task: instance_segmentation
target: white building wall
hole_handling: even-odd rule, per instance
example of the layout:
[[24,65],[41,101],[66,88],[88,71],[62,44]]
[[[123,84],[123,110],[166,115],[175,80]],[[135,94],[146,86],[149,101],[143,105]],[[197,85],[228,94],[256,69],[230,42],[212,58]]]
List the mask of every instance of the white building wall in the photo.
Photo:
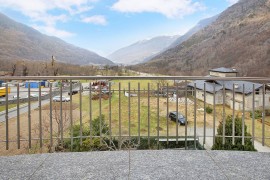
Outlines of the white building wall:
[[[229,106],[230,106],[231,109],[233,109],[233,103],[235,103],[235,110],[242,110],[243,102],[243,94],[239,93],[235,93],[235,101],[233,101],[233,95],[232,91],[228,91],[228,89],[225,94],[225,104]],[[213,105],[213,94],[206,92],[206,94],[203,93],[205,92],[201,90],[196,89],[196,96],[198,100],[204,101],[204,94],[206,96],[206,103]],[[263,104],[263,100],[262,87],[259,91],[259,94],[255,94],[255,103],[254,101],[255,109],[257,109],[262,108]],[[245,100],[245,110],[249,111],[252,110],[253,101],[253,97],[252,93],[248,95],[246,95],[244,96]],[[223,93],[221,89],[220,91],[216,93],[216,105],[221,104],[223,104]],[[266,91],[265,98],[265,107],[270,107],[270,91]]]
[[[202,101],[204,101],[204,96],[205,94],[206,103],[213,105],[214,97],[214,95],[210,93],[207,92],[204,94],[204,91],[200,90],[197,89],[196,92],[196,98]],[[216,95],[215,103],[216,105],[219,104],[223,104],[222,100],[223,101],[222,93],[221,92],[217,92]]]

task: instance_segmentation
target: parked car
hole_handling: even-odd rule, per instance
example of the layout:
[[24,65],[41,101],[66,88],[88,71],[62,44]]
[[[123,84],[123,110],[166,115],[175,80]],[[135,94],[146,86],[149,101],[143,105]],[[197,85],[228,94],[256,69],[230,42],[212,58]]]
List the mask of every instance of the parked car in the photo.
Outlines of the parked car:
[[72,94],[70,95],[78,94],[79,90],[72,90],[72,93],[68,92],[68,96],[69,95]]
[[[61,96],[55,96],[54,98],[53,96],[53,101],[56,102],[60,102],[61,100]],[[65,96],[62,96],[62,102],[66,102],[70,101],[70,98]]]
[[178,114],[178,118],[177,116],[177,112],[175,111],[173,111],[169,113],[169,117],[172,121],[176,121],[177,118],[177,122],[181,125],[184,125],[189,122],[186,121],[186,118],[183,116],[185,115],[182,115],[179,111]]
[[48,93],[46,92],[42,92],[41,95],[42,96],[48,95]]
[[[34,97],[32,98],[39,97],[39,95],[37,94],[30,94],[30,98],[31,98]],[[28,98],[28,95],[26,95],[25,98]]]
[[14,94],[13,99],[19,99],[17,98],[22,99],[22,98],[20,95],[19,98],[16,94],[15,96]]
[[112,90],[111,92],[107,89],[102,89],[101,92],[101,94],[112,95]]
[[167,97],[167,93],[165,92],[160,92],[156,91],[154,92],[155,96],[163,97]]

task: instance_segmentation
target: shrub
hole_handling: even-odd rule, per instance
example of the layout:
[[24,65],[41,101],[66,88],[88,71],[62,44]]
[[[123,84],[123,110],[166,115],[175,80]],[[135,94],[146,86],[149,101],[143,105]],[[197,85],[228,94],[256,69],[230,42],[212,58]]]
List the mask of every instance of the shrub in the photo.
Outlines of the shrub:
[[206,109],[205,109],[208,114],[211,114],[213,110],[211,107],[207,106]]
[[[99,137],[96,137],[92,138],[92,141],[90,141],[90,138],[82,138],[82,145],[80,145],[80,138],[74,138],[73,141],[72,151],[77,152],[85,151],[98,150],[108,150],[108,146],[106,144],[108,140],[106,142],[106,139],[103,139],[102,143],[100,143],[100,139]],[[92,136],[100,136],[100,124],[101,122],[101,126],[102,130],[101,129],[102,134],[106,134],[109,130],[109,128],[105,121],[104,115],[100,115],[102,116],[100,117],[95,118],[92,122]],[[73,128],[73,137],[79,137],[80,135],[80,125],[75,125],[71,128]],[[90,130],[89,126],[82,125],[82,136],[90,136]],[[69,139],[64,141],[64,148],[67,150],[71,149],[71,140]]]
[[[258,119],[262,118],[262,111],[260,110],[256,110],[255,109],[254,114],[255,119]],[[251,110],[250,115],[251,119],[253,117],[253,113]]]
[[[235,143],[233,146],[232,142],[232,138],[230,137],[226,137],[225,139],[225,143],[223,146],[222,141],[222,137],[216,137],[215,139],[215,143],[212,147],[212,150],[229,150],[248,151],[256,151],[256,150],[252,144],[251,138],[245,138],[245,141],[243,146],[242,144],[242,138],[237,138],[235,137]],[[232,125],[233,121],[232,116],[228,116],[226,119],[225,126],[225,136],[231,136],[232,134]],[[242,119],[238,117],[236,117],[235,120],[235,136],[243,136],[242,135]],[[218,130],[217,128],[218,135],[222,136],[223,134],[223,123],[221,122],[218,127]],[[244,130],[245,136],[252,136],[248,133],[247,132],[247,127],[246,124]]]

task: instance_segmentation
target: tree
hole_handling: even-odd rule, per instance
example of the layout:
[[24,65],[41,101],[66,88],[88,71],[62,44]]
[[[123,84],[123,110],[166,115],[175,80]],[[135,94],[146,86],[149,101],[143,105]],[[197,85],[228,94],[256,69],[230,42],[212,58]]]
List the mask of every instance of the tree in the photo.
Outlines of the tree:
[[24,76],[28,76],[28,68],[25,64],[24,62],[23,64],[23,71],[22,75]]
[[[252,151],[256,151],[256,150],[252,144],[251,138],[245,138],[245,141],[243,146],[242,144],[242,138],[240,137],[235,137],[235,144],[233,145],[232,141],[232,137],[226,137],[225,139],[225,143],[223,146],[222,141],[222,137],[216,137],[215,139],[215,143],[212,147],[212,150],[229,150]],[[232,130],[233,120],[232,116],[227,116],[225,124],[225,136],[232,136]],[[235,119],[235,136],[242,136],[242,119],[237,116]],[[217,131],[219,136],[222,136],[223,134],[223,123],[221,122],[218,127]],[[251,136],[250,133],[247,132],[247,127],[246,124],[244,129],[245,137],[247,136]]]
[[13,64],[12,67],[12,76],[14,76],[16,71],[16,64]]

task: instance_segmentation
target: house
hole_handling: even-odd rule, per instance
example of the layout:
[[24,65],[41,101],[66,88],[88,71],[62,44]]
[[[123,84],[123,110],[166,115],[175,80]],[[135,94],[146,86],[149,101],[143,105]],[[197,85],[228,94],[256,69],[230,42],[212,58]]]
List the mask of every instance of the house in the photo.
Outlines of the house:
[[[215,104],[217,105],[221,104],[225,104],[229,106],[232,110],[234,105],[235,110],[239,110],[243,109],[243,104],[245,104],[245,110],[252,110],[253,106],[253,87],[255,92],[254,95],[254,105],[255,109],[260,109],[263,105],[263,84],[250,82],[251,81],[237,81],[231,80],[233,81],[213,80],[197,80],[188,84],[188,87],[193,90],[196,88],[196,98],[200,100],[204,101],[204,95],[207,103],[213,105],[214,103],[214,96],[215,98]],[[219,68],[215,69],[209,70],[210,77],[237,77],[237,72],[235,69],[223,68]],[[270,106],[270,88],[267,86],[265,86],[265,107]],[[226,96],[223,99],[223,94]]]

